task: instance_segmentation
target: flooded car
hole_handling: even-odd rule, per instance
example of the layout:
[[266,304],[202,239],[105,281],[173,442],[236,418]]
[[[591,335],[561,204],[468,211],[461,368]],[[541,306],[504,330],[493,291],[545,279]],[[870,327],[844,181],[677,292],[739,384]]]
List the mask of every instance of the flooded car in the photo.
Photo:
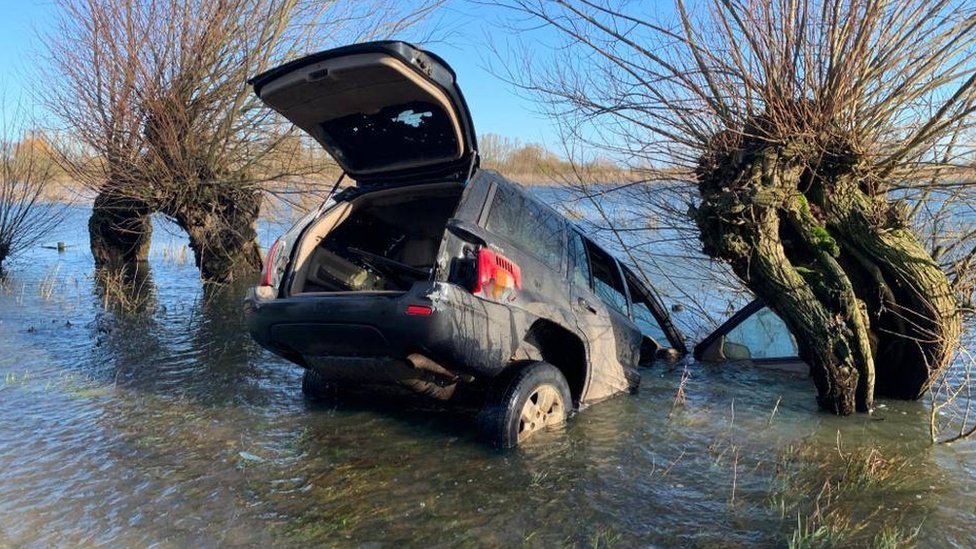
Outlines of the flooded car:
[[326,396],[338,386],[383,391],[393,387],[448,402],[472,393],[481,407],[477,424],[486,439],[497,446],[512,447],[541,429],[562,424],[572,412],[638,386],[637,365],[686,352],[682,339],[651,286],[581,232],[579,228],[517,184],[480,167],[474,126],[452,69],[438,56],[402,42],[373,42],[334,49],[296,60],[251,79],[256,94],[268,105],[315,138],[355,182],[310,213],[270,247],[260,284],[249,292],[245,307],[251,334],[265,348],[305,368],[302,389],[310,397]]

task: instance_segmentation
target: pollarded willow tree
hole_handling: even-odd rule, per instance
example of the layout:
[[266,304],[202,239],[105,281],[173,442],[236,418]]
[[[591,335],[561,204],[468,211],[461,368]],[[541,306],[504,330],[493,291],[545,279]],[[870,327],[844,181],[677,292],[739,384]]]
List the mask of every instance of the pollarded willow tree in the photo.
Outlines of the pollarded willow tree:
[[705,254],[728,264],[738,278],[782,318],[797,338],[800,354],[810,365],[822,408],[840,415],[871,409],[875,396],[918,399],[949,364],[959,344],[961,328],[960,291],[969,288],[965,271],[972,232],[952,242],[956,261],[939,263],[944,245],[926,247],[914,222],[920,210],[953,211],[951,189],[964,189],[976,162],[972,132],[976,110],[976,4],[951,0],[677,0],[673,7],[602,0],[509,0],[505,5],[543,21],[565,39],[558,47],[570,55],[534,68],[521,83],[533,92],[582,139],[645,167],[669,168],[674,177],[687,176],[695,191],[689,212]]
[[340,44],[401,33],[421,22],[441,0],[420,0],[393,4],[376,0],[362,2],[301,0],[56,0],[57,23],[46,38],[48,68],[37,81],[37,91],[47,109],[64,125],[61,162],[69,173],[96,193],[89,225],[93,253],[98,267],[126,267],[146,260],[151,234],[151,214],[159,212],[173,220],[186,232],[203,279],[228,282],[240,270],[256,271],[261,262],[255,227],[263,193],[271,183],[303,177],[322,169],[321,155],[296,154],[297,131],[262,107],[246,83],[248,78],[292,57]]

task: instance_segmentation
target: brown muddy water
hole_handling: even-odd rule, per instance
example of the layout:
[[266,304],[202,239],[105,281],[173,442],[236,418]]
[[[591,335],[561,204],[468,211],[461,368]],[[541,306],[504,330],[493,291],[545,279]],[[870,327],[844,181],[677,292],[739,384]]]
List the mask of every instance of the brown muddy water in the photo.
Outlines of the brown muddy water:
[[[568,426],[512,451],[490,450],[474,439],[472,418],[418,404],[350,400],[326,407],[309,404],[301,398],[299,369],[266,353],[251,342],[240,319],[242,289],[202,290],[182,235],[159,223],[152,248],[152,271],[133,310],[125,312],[95,287],[85,231],[86,211],[78,209],[54,238],[69,242],[66,254],[36,248],[11,265],[0,301],[0,547],[102,546],[163,547],[283,546],[783,547],[794,541],[861,545],[908,538],[917,530],[914,544],[925,547],[976,547],[976,442],[929,446],[926,403],[885,402],[875,415],[840,419],[817,413],[810,380],[752,369],[688,365],[683,402],[675,403],[685,368],[660,365],[643,371],[641,391],[596,405],[573,418]],[[263,227],[263,242],[280,229]]]

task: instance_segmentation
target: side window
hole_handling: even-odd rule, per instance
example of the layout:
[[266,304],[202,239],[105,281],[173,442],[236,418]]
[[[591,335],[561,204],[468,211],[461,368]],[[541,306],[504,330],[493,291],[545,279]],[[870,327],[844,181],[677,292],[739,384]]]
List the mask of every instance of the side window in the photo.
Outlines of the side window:
[[572,271],[572,280],[574,284],[580,287],[587,288],[591,288],[591,272],[589,262],[581,235],[574,231],[570,231],[569,246],[572,263],[571,267]]
[[725,335],[722,350],[725,357],[730,360],[757,359],[772,359],[789,358],[798,356],[798,350],[794,337],[785,324],[776,314],[767,307],[763,307],[737,325]]
[[587,248],[589,253],[593,282],[593,292],[608,305],[626,316],[628,315],[628,308],[626,295],[617,264],[613,258],[598,248],[588,243]]
[[486,225],[487,229],[510,240],[522,249],[534,255],[550,267],[557,270],[561,270],[564,247],[565,224],[562,218],[521,194],[503,186],[498,186],[493,198]]
[[667,337],[659,322],[652,312],[652,305],[648,302],[648,298],[640,287],[640,284],[632,272],[627,271],[626,275],[629,292],[632,300],[632,310],[634,322],[639,328],[643,335],[650,337],[660,344],[666,347],[670,345]]

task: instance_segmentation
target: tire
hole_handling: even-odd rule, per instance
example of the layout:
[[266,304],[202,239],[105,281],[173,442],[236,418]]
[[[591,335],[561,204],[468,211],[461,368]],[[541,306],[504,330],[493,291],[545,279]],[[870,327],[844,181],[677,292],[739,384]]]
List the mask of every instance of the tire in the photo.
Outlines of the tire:
[[538,431],[563,424],[568,417],[572,402],[568,384],[562,373],[553,365],[543,362],[530,362],[517,367],[510,373],[502,375],[491,388],[478,419],[481,436],[495,447],[510,448],[522,443]]
[[335,384],[327,379],[318,372],[307,367],[304,371],[302,382],[302,391],[307,399],[318,402],[327,402],[335,400],[337,396],[337,388]]

